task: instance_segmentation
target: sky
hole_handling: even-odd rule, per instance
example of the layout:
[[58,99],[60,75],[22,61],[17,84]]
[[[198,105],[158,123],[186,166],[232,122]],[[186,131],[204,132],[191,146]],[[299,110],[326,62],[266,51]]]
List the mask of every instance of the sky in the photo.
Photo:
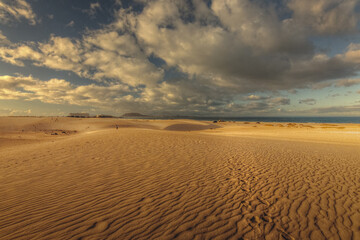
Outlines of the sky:
[[211,116],[360,116],[360,1],[356,0],[138,0],[131,1],[119,0],[92,0],[86,1],[58,0],[0,0],[0,115],[15,115],[62,116],[72,112],[86,112],[92,114],[110,114],[116,116],[129,112],[156,115]]

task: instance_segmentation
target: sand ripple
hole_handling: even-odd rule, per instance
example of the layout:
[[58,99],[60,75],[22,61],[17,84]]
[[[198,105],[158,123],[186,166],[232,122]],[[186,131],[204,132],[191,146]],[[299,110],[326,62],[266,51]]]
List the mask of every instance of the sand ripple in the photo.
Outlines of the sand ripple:
[[360,151],[358,147],[286,141],[205,135],[200,133],[176,132],[140,129],[122,129],[118,131],[112,129],[85,135],[78,135],[64,140],[34,145],[22,149],[0,152],[1,165],[0,176],[0,239],[7,239],[360,239],[360,201],[359,197]]

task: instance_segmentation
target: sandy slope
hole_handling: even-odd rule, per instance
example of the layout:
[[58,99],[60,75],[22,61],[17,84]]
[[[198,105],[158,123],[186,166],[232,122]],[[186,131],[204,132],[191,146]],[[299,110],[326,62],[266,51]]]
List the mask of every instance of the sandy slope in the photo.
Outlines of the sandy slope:
[[[360,239],[360,129],[358,125],[332,125],[310,124],[301,125],[240,123],[219,123],[220,129],[209,123],[186,120],[142,120],[39,118],[0,118],[0,183],[0,239],[228,239]],[[115,124],[120,126],[119,131],[114,128]],[[56,131],[59,135],[50,135]]]

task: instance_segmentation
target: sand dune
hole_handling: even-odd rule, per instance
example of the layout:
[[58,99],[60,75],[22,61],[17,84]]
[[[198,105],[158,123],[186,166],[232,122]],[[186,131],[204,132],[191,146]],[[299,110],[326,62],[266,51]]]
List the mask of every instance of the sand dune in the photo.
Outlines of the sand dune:
[[184,123],[186,124],[175,124],[169,125],[169,126],[165,128],[165,130],[178,131],[197,131],[201,130],[212,129],[219,128],[219,126],[212,124],[188,124]]
[[[0,118],[0,132],[3,139],[0,143],[0,239],[360,239],[360,130],[358,125],[323,126],[319,124],[295,124],[288,128],[274,123],[270,126],[253,123],[218,123],[221,128],[209,129],[210,123],[187,120],[146,120],[90,119],[46,118],[33,119],[29,118]],[[54,130],[77,131],[71,134],[51,135]],[[21,136],[26,143],[10,142]],[[115,125],[121,126],[117,131]]]

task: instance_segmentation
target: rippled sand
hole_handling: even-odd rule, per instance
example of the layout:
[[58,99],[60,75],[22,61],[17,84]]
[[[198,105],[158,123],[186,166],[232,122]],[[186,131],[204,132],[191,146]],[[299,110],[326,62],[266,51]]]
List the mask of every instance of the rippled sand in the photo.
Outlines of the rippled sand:
[[360,125],[343,124],[231,123],[216,123],[181,120],[72,119],[66,118],[15,118],[1,117],[0,125],[0,239],[360,239]]

